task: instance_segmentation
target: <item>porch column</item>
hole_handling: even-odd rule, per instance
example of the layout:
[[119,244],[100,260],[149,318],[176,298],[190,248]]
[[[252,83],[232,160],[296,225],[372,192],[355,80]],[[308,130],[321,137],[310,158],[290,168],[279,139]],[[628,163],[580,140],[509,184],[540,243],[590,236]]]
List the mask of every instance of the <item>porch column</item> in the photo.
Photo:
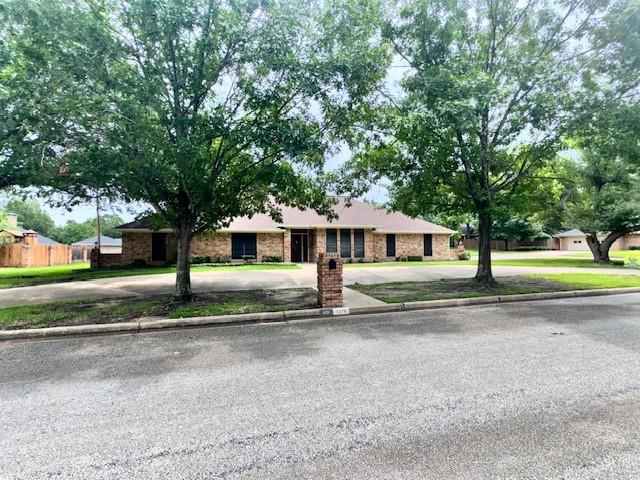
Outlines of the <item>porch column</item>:
[[316,262],[320,254],[326,253],[326,230],[322,228],[317,228],[319,229],[314,230],[315,240],[314,256],[310,259],[312,262]]
[[284,231],[283,246],[283,260],[286,264],[291,262],[291,230],[289,229],[285,229]]

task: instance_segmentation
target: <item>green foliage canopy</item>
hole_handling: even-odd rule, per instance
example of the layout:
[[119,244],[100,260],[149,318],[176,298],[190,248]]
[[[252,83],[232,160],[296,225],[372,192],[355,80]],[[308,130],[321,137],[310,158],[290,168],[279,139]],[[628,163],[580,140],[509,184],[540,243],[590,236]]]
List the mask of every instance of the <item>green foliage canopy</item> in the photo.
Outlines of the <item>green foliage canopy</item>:
[[[12,164],[55,166],[49,172],[56,188],[79,194],[86,186],[123,199],[147,202],[178,237],[177,297],[190,298],[189,253],[191,238],[198,232],[223,228],[235,217],[265,212],[278,219],[280,203],[330,213],[330,202],[325,195],[328,183],[323,173],[323,161],[340,141],[351,137],[353,122],[385,73],[389,60],[388,50],[376,40],[380,19],[376,0],[285,1],[223,0],[104,0],[80,1],[14,0],[6,4],[12,20],[7,41],[10,61],[1,78],[10,82],[10,93],[4,98],[16,126],[25,135],[10,148]],[[62,166],[66,176],[53,181]]]
[[33,230],[47,237],[53,236],[56,228],[53,220],[49,214],[45,211],[37,200],[33,199],[28,199],[24,200],[19,198],[12,198],[3,207],[6,212],[15,213],[18,217],[18,223],[23,228]]
[[355,174],[370,179],[386,178],[390,180],[393,206],[415,216],[450,210],[478,214],[481,246],[476,280],[492,283],[490,252],[491,218],[497,211],[507,208],[528,178],[553,159],[572,118],[581,111],[580,102],[586,100],[584,79],[599,66],[598,59],[611,44],[609,37],[602,36],[602,44],[595,45],[595,36],[601,32],[606,14],[612,7],[608,2],[590,1],[550,2],[485,1],[473,0],[459,1],[443,0],[429,1],[407,0],[399,3],[397,14],[386,26],[386,37],[393,46],[398,59],[406,65],[408,71],[401,82],[402,96],[392,96],[377,123],[377,130],[364,137],[365,147],[354,163]]

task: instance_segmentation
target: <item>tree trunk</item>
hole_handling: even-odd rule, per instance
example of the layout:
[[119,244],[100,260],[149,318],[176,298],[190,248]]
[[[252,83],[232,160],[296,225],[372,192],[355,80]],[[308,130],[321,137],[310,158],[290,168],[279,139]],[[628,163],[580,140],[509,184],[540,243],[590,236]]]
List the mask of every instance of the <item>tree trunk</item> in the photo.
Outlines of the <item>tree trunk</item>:
[[479,215],[479,230],[478,261],[477,272],[474,280],[486,286],[492,286],[496,284],[495,280],[492,273],[491,260],[491,223],[492,221],[490,213],[486,212],[481,212]]
[[176,277],[174,299],[181,302],[188,302],[192,300],[193,294],[191,289],[190,270],[191,265],[190,252],[192,236],[190,229],[183,226],[176,230],[177,246]]
[[628,232],[612,232],[601,242],[597,237],[597,233],[588,233],[586,236],[587,243],[592,253],[593,257],[595,263],[603,264],[607,264],[611,263],[609,252],[611,247],[615,241],[627,233]]

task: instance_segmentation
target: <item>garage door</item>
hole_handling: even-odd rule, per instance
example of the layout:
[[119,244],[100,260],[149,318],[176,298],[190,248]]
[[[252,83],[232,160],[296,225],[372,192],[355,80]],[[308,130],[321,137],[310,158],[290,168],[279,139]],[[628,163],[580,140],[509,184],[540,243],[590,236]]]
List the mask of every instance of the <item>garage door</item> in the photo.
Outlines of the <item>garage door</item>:
[[573,251],[588,251],[589,249],[585,238],[573,237],[568,237],[567,240],[567,249]]

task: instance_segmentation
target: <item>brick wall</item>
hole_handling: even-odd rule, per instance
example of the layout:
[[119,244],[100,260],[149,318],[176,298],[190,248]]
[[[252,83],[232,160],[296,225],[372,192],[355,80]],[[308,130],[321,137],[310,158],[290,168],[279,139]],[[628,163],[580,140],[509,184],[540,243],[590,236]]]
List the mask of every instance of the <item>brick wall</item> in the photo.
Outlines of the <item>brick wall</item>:
[[284,233],[257,233],[257,251],[258,261],[263,261],[263,256],[277,256],[284,259]]
[[152,236],[150,232],[122,232],[122,256],[121,258],[124,265],[132,264],[136,261],[143,261],[146,263],[151,263]]
[[102,268],[117,267],[124,265],[122,254],[106,253],[102,253],[98,254],[98,248],[94,248],[90,250],[90,265],[92,269],[100,267]]
[[[139,260],[151,264],[151,253],[152,237],[151,232],[123,232],[122,263],[126,265]],[[231,232],[218,232],[198,235],[192,241],[192,255],[199,256],[231,256]],[[283,233],[257,233],[258,260],[261,261],[264,256],[281,256],[285,262],[291,262],[291,230],[284,230]],[[396,256],[421,256],[424,250],[422,234],[396,234]],[[365,229],[365,256],[364,261],[373,261],[374,257],[386,260],[386,234],[377,234],[370,229]],[[326,247],[326,230],[322,229],[310,230],[310,261],[317,261],[318,253],[325,253]],[[449,235],[433,234],[433,256],[423,259],[449,259]],[[167,262],[174,263],[176,258],[176,240],[173,234],[167,234]],[[350,239],[352,255],[355,253],[353,231]],[[337,242],[340,253],[340,236],[338,228]]]
[[[342,270],[343,268],[341,259],[333,255],[327,257],[327,254],[320,252],[318,256],[317,265],[317,274],[318,304],[324,308],[343,307],[342,276]],[[335,262],[335,268],[331,270],[330,266],[331,262]]]
[[386,257],[386,234],[374,234],[374,255],[380,259],[385,260],[393,260],[397,257],[418,256],[422,256],[424,260],[449,260],[449,234],[433,234],[432,239],[432,248],[433,256],[429,257],[423,256],[424,250],[424,238],[423,234],[396,234],[396,257]]
[[[232,234],[228,232],[218,232],[197,235],[193,240],[192,245],[192,255],[213,256],[224,256],[231,257],[232,251]],[[279,232],[275,233],[257,233],[257,253],[258,261],[262,261],[264,256],[276,256],[284,258],[283,243],[283,238],[284,234]]]
[[615,241],[612,245],[611,250],[626,250],[633,246],[634,247],[640,246],[640,234],[627,234]]
[[227,232],[217,232],[215,233],[205,233],[197,235],[193,238],[191,251],[193,256],[226,256],[230,258],[232,251],[231,234]]

